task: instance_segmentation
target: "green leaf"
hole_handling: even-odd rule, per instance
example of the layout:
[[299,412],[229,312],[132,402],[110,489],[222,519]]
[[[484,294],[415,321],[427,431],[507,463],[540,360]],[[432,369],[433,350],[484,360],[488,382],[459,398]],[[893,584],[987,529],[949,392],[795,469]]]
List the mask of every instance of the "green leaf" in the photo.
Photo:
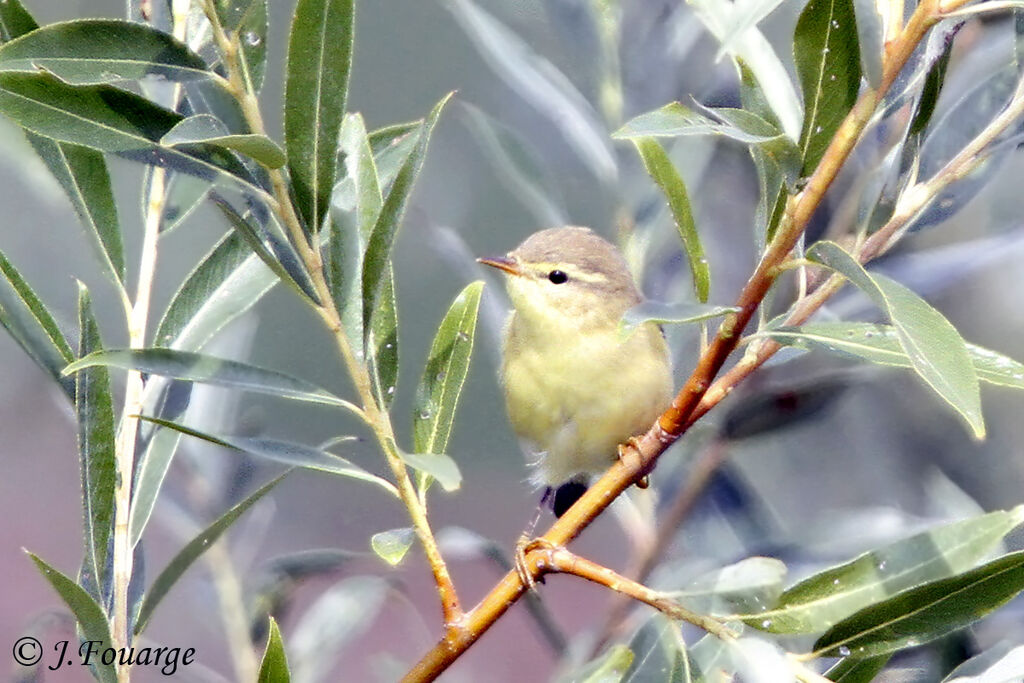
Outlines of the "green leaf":
[[432,343],[422,377],[417,389],[413,412],[413,436],[414,450],[418,453],[442,453],[446,451],[457,405],[469,367],[474,341],[479,306],[484,283],[477,281],[469,285],[456,297],[441,323]]
[[242,0],[238,5],[244,6],[244,12],[236,30],[240,37],[239,46],[242,52],[246,79],[249,84],[249,90],[254,93],[258,93],[262,87],[265,74],[267,59],[267,43],[268,23],[267,0]]
[[297,206],[309,230],[315,232],[319,229],[326,213],[334,180],[336,147],[345,107],[352,56],[354,4],[352,0],[298,0],[289,37],[285,90],[284,130],[290,176],[295,190]]
[[627,335],[645,323],[652,322],[659,324],[684,324],[697,322],[738,312],[739,308],[689,303],[668,304],[654,301],[645,301],[626,311],[621,321],[622,331]]
[[775,605],[782,591],[787,569],[784,563],[774,558],[760,557],[750,557],[739,562],[704,574],[689,582],[683,590],[673,591],[671,595],[695,611],[707,614],[726,614],[761,609],[765,605]]
[[829,267],[845,276],[873,300],[875,304],[887,314],[896,330],[902,347],[913,363],[914,369],[924,381],[964,418],[977,439],[985,437],[978,379],[965,343],[957,330],[941,314],[908,288],[881,274],[868,274],[860,264],[834,242],[818,242],[807,253],[808,258]]
[[924,132],[931,120],[940,93],[945,81],[946,72],[951,55],[954,34],[950,34],[943,44],[941,52],[929,69],[925,81],[920,97],[917,101],[914,115],[908,132],[909,136]]
[[138,544],[152,514],[159,493],[181,438],[181,433],[173,430],[156,428],[148,438],[144,449],[136,466],[136,474],[133,486],[129,525],[131,542],[133,548]]
[[226,325],[250,309],[279,279],[249,247],[238,232],[232,230],[219,241],[188,276],[173,297],[157,327],[154,344],[182,350],[198,350]]
[[442,110],[450,98],[450,93],[438,103],[421,125],[420,133],[415,147],[401,167],[385,198],[377,219],[369,236],[363,258],[362,281],[364,334],[369,329],[371,313],[377,309],[389,268],[391,250],[414,184],[423,165],[429,140]]
[[402,560],[413,543],[415,538],[414,528],[404,527],[377,533],[371,537],[371,547],[378,556],[392,566],[397,566]]
[[8,0],[0,4],[0,42],[5,42],[25,34],[38,28],[38,24],[23,6],[19,0]]
[[861,658],[845,657],[823,674],[829,680],[839,683],[870,683],[875,680],[876,676],[888,663],[890,656],[884,655],[878,657],[868,658]]
[[394,397],[399,367],[399,345],[396,295],[394,289],[394,276],[393,267],[389,264],[388,271],[383,284],[377,308],[372,314],[369,338],[366,342],[371,380],[378,405],[385,411],[389,410]]
[[212,200],[227,219],[232,228],[240,235],[249,247],[284,283],[288,285],[302,297],[307,298],[315,303],[319,302],[304,266],[289,243],[280,238],[275,238],[267,231],[262,230],[236,211],[232,205],[218,195],[213,195]]
[[[771,338],[780,344],[808,349],[819,348],[863,359],[878,364],[913,369],[913,363],[901,346],[898,332],[894,326],[859,322],[825,322],[812,323],[798,327],[785,327],[763,330],[760,334]],[[1017,389],[1024,389],[1024,364],[999,353],[967,342],[966,347],[979,381]]]
[[28,133],[28,140],[66,193],[88,234],[102,268],[118,288],[124,288],[125,268],[121,233],[117,210],[105,159],[102,154],[94,150],[74,144],[56,142],[48,138]]
[[853,0],[811,0],[803,10],[797,23],[794,38],[794,58],[803,93],[804,120],[800,141],[803,163],[803,175],[809,175],[817,166],[840,124],[856,101],[861,78],[859,44]]
[[289,466],[305,468],[334,474],[375,484],[397,497],[397,489],[388,481],[371,473],[343,458],[323,450],[299,444],[263,438],[208,434],[172,421],[141,415],[141,419],[217,445]]
[[667,200],[689,262],[696,296],[700,302],[707,302],[710,286],[710,270],[690,206],[690,202],[684,182],[662,146],[654,138],[640,137],[632,139],[650,176],[661,189]]
[[70,345],[47,308],[6,257],[0,251],[0,273],[5,278],[6,286],[0,283],[0,322],[24,350],[40,367],[49,372],[70,398],[74,398],[74,382],[60,375],[60,368],[75,359]]
[[154,77],[178,82],[214,78],[203,59],[170,35],[140,23],[105,19],[77,19],[73,21],[49,24],[0,46],[0,72],[49,72],[69,84],[90,85]]
[[[672,102],[658,109],[636,116],[611,135],[616,139],[630,139],[654,137],[701,136],[709,135],[726,137],[747,144],[761,144],[774,140],[781,135],[765,120],[752,112],[748,112],[747,127],[741,127],[730,122],[715,120],[688,107],[679,102]],[[710,109],[708,111],[714,113],[719,110]],[[735,112],[743,110],[731,110]]]
[[623,679],[624,683],[688,683],[693,680],[690,662],[679,627],[662,614],[655,614],[635,633],[629,644],[629,649],[633,654],[633,662]]
[[861,657],[874,657],[922,644],[961,629],[998,608],[1024,590],[1024,551],[1006,555],[965,573],[912,588],[882,602],[874,604],[832,627],[815,642],[814,651],[817,656],[842,656],[848,653]]
[[[48,581],[72,612],[79,625],[83,640],[100,642],[100,649],[113,646],[106,615],[103,609],[96,600],[67,576],[51,566],[39,557],[29,552],[28,554],[44,578]],[[116,683],[117,677],[114,667],[93,659],[94,665],[93,670],[100,683]]]
[[245,363],[198,353],[161,348],[100,350],[82,358],[69,365],[63,372],[68,375],[90,367],[115,367],[184,380],[234,388],[296,400],[340,407],[359,415],[363,412],[355,405],[314,384],[277,371],[263,368]]
[[827,629],[857,611],[913,586],[943,578],[968,569],[987,553],[1010,531],[1024,521],[1024,506],[1008,511],[997,511],[930,530],[864,554],[847,563],[827,569],[804,580],[783,592],[776,607],[758,614],[742,615],[742,619],[751,626],[777,633],[813,633]]
[[134,630],[135,635],[141,634],[147,625],[156,607],[185,572],[241,515],[284,479],[289,472],[285,472],[267,483],[226,512],[189,542],[168,564],[154,581],[144,599],[140,609]]
[[[203,202],[211,189],[210,183],[189,175],[170,172],[166,172],[160,218],[159,232],[161,236],[168,234],[186,221]],[[143,193],[149,193],[152,181],[153,166],[147,166],[143,189]]]
[[456,490],[460,487],[462,478],[457,464],[449,455],[434,453],[408,453],[399,451],[399,455],[404,462],[411,467],[436,479],[446,491],[450,492]]
[[200,114],[183,119],[161,138],[160,144],[171,147],[183,146],[204,143],[239,152],[252,158],[268,168],[281,168],[286,162],[285,153],[276,143],[264,135],[252,134],[230,134],[222,121],[208,114]]
[[581,683],[616,683],[621,682],[635,659],[633,653],[626,645],[620,643],[611,645],[604,654],[590,662],[563,680]]
[[[109,378],[106,368],[96,367],[81,372],[75,378],[75,402],[78,427],[78,448],[82,483],[83,531],[85,546],[84,568],[91,573],[97,586],[106,585],[108,543],[112,531],[115,505],[116,459],[115,452],[116,426]],[[78,312],[80,335],[78,354],[84,356],[102,349],[102,342],[98,326],[93,313],[87,288],[79,282]]]
[[159,141],[182,117],[137,95],[109,86],[71,86],[46,73],[0,73],[0,113],[31,132],[62,142],[76,144],[136,161],[160,166],[240,189],[255,197],[267,199],[267,193],[253,183],[234,155],[212,146],[194,145],[186,151],[161,145]]
[[275,619],[270,615],[269,620],[269,634],[260,667],[258,683],[290,683],[290,676],[286,653],[279,628]]

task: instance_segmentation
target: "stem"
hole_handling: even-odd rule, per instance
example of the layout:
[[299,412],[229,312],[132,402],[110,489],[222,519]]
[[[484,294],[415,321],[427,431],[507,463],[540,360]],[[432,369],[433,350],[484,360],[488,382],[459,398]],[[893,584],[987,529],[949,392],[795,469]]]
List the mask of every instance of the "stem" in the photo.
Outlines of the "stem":
[[[775,237],[739,296],[736,305],[740,310],[726,318],[692,374],[671,405],[648,432],[634,442],[636,458],[618,461],[551,527],[541,540],[556,546],[564,545],[577,536],[620,494],[637,479],[652,469],[661,453],[700,417],[731,392],[732,388],[763,362],[761,355],[777,343],[765,342],[756,353],[749,353],[716,383],[712,383],[737,345],[742,331],[750,321],[778,273],[778,269],[796,244],[886,92],[924,35],[940,18],[938,0],[922,0],[900,35],[885,45],[882,80],[877,90],[864,90],[840,126],[802,192],[789,200],[784,217]],[[525,592],[520,577],[511,571],[465,617],[463,630],[449,632],[406,674],[405,682],[433,680],[478,639]],[[969,0],[948,0],[947,9],[951,8]],[[803,300],[811,301],[824,286]]]
[[527,564],[539,575],[550,573],[563,573],[575,575],[608,588],[623,595],[645,603],[657,609],[673,619],[690,623],[699,627],[723,640],[733,640],[737,636],[725,624],[711,617],[695,613],[665,596],[664,594],[625,577],[604,566],[576,555],[563,547],[542,545],[528,552],[526,558]]
[[[388,414],[378,408],[367,366],[356,359],[324,276],[322,259],[318,249],[312,246],[292,203],[287,179],[280,169],[268,169],[275,202],[270,208],[277,213],[298,253],[309,272],[314,290],[321,303],[314,307],[332,334],[362,403],[363,410],[391,469],[402,501],[407,509],[414,529],[430,565],[439,595],[445,624],[451,631],[459,627],[463,614],[455,588],[429,523],[425,502],[419,497],[400,454]],[[239,58],[239,46],[236,35],[229,38],[220,23],[211,0],[205,0],[204,9],[211,24],[213,36],[224,59],[229,88],[239,102],[249,127],[254,132],[264,134],[265,128],[256,98],[247,88]]]

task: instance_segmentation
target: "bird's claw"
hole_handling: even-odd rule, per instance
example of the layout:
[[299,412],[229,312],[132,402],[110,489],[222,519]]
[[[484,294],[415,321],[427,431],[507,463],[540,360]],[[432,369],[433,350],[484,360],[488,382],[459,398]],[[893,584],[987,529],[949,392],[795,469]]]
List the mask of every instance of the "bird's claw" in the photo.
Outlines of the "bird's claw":
[[544,538],[529,538],[525,533],[518,539],[514,552],[514,559],[515,569],[523,585],[529,590],[536,590],[537,583],[544,583],[543,575],[535,579],[528,563],[527,556],[531,551],[539,549],[552,549],[556,547]]

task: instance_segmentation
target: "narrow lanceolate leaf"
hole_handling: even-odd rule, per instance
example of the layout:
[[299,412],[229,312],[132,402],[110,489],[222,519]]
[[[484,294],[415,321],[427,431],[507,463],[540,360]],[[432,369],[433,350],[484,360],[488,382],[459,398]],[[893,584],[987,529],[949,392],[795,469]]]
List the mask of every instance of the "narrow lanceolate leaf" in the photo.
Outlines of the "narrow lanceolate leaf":
[[286,162],[284,151],[267,136],[256,134],[230,134],[223,122],[209,114],[200,114],[183,119],[161,138],[160,143],[167,146],[174,147],[204,143],[239,152],[252,158],[269,168],[281,168]]
[[252,251],[286,284],[302,296],[311,300],[315,303],[319,302],[307,272],[291,245],[282,239],[276,238],[268,232],[261,229],[251,221],[249,216],[242,216],[230,203],[215,194],[212,199],[227,219],[232,228],[240,235]]
[[227,324],[250,309],[278,281],[278,277],[255,255],[238,232],[231,231],[221,239],[188,276],[173,297],[157,327],[153,342],[157,345],[182,350],[198,351],[215,334]]
[[689,657],[679,627],[661,614],[655,614],[635,633],[629,643],[629,649],[633,654],[633,660],[623,680],[630,683],[652,683],[656,682],[677,683],[689,683],[694,680]]
[[[115,450],[115,422],[109,378],[105,367],[92,367],[75,376],[75,402],[78,427],[78,447],[81,473],[85,554],[84,569],[91,572],[96,585],[103,586],[106,582],[108,543],[114,518],[116,473]],[[78,355],[85,356],[102,349],[102,342],[87,290],[80,282],[78,309],[80,335]]]
[[459,398],[469,367],[473,346],[480,300],[484,283],[477,281],[469,285],[456,297],[440,325],[434,338],[417,392],[413,413],[413,436],[414,448],[417,453],[442,453],[446,450]]
[[304,468],[326,472],[375,484],[383,488],[397,497],[397,489],[388,481],[371,473],[343,458],[317,448],[273,439],[210,434],[164,419],[142,416],[143,420],[198,438],[211,443],[285,465]]
[[19,0],[9,0],[0,4],[0,41],[6,42],[38,28],[38,24],[25,8]]
[[100,350],[90,354],[69,365],[63,372],[69,375],[91,367],[114,367],[189,381],[236,388],[291,399],[341,407],[358,414],[362,413],[355,405],[314,384],[277,371],[267,369],[241,362],[198,353],[159,348],[136,350]]
[[[894,326],[859,322],[825,322],[808,324],[798,327],[784,327],[760,333],[784,345],[810,349],[818,348],[859,358],[878,364],[913,369],[913,363],[901,346],[898,332]],[[1017,389],[1024,389],[1024,364],[992,350],[968,343],[966,347],[979,381]]]
[[289,37],[285,92],[284,128],[290,175],[295,189],[297,206],[309,230],[317,232],[326,213],[334,180],[336,147],[346,103],[353,44],[353,0],[298,0]]
[[281,636],[280,630],[275,619],[271,616],[269,620],[269,633],[265,650],[262,659],[259,674],[258,683],[290,683],[290,676],[286,653]]
[[152,514],[159,493],[181,438],[181,433],[170,429],[157,429],[147,439],[146,444],[136,467],[136,474],[133,486],[129,525],[131,545],[135,547],[140,540]]
[[664,149],[658,141],[648,136],[632,139],[649,174],[665,195],[690,265],[694,287],[698,301],[706,302],[709,294],[710,286],[710,270],[690,206],[689,199],[684,182]]
[[404,527],[377,533],[371,537],[371,547],[378,556],[392,566],[399,564],[411,546],[415,538],[415,531],[410,527]]
[[241,515],[284,479],[288,471],[263,486],[226,512],[187,544],[168,564],[154,581],[141,606],[134,630],[136,635],[143,632],[156,607],[185,572]]
[[233,155],[219,148],[203,145],[192,146],[186,151],[160,145],[159,140],[182,118],[179,114],[163,108],[138,95],[109,86],[72,86],[47,73],[0,73],[0,113],[31,132],[63,142],[75,144],[140,162],[156,165],[241,189],[252,196],[264,198],[267,192],[255,185]]
[[619,643],[611,646],[606,653],[585,665],[580,669],[572,674],[572,678],[560,679],[564,681],[573,680],[582,683],[618,683],[623,680],[634,660],[634,655],[627,645]]
[[965,573],[912,588],[880,603],[876,603],[841,622],[822,635],[813,646],[817,656],[840,656],[848,653],[858,657],[872,657],[888,654],[904,648],[922,644],[961,629],[995,610],[1024,590],[1024,551],[1006,555]]
[[440,453],[408,453],[399,451],[399,455],[406,464],[415,469],[436,479],[446,491],[450,492],[456,490],[460,487],[462,477],[457,464],[450,456]]
[[861,78],[859,44],[853,0],[811,0],[800,15],[794,35],[794,58],[803,93],[804,121],[799,143],[803,158],[803,174],[808,175],[816,168],[838,127],[856,100]]
[[[113,645],[105,612],[101,606],[82,588],[66,575],[54,568],[34,554],[28,553],[43,577],[48,581],[71,611],[79,625],[84,640],[98,642],[100,651]],[[106,665],[94,659],[93,671],[101,683],[116,683],[117,679],[116,671],[112,665]]]
[[70,398],[74,398],[74,384],[70,379],[61,377],[59,368],[74,360],[74,352],[47,308],[6,257],[0,251],[0,272],[6,282],[0,283],[0,322],[18,343],[38,365],[50,373]]
[[267,43],[268,23],[267,0],[244,0],[234,4],[244,6],[244,12],[238,24],[237,31],[241,38],[240,42],[246,79],[252,92],[258,93],[263,85],[267,60]]
[[450,98],[450,93],[438,103],[421,125],[421,130],[415,147],[402,165],[386,195],[378,217],[368,238],[363,260],[362,283],[364,335],[369,328],[372,312],[376,310],[389,269],[391,250],[414,184],[423,165],[429,140],[443,108]]
[[810,577],[783,592],[775,608],[753,615],[742,615],[743,620],[751,626],[778,633],[815,633],[829,628],[857,611],[911,587],[944,578],[972,567],[994,547],[1010,531],[1024,521],[1024,506],[1013,510],[994,512],[950,524],[916,535],[862,555],[848,563],[831,568]]
[[97,84],[140,79],[151,76],[172,81],[183,81],[214,78],[204,60],[172,36],[141,23],[104,19],[80,19],[72,21],[50,24],[0,46],[0,71],[48,72],[69,83],[79,85]]
[[902,347],[919,376],[966,421],[976,438],[984,438],[985,428],[982,413],[978,378],[964,340],[949,321],[917,295],[903,285],[880,274],[868,274],[860,264],[834,242],[818,242],[808,252],[808,258],[829,267],[845,276],[873,300],[875,304],[887,314],[896,330]]
[[960,664],[943,679],[941,683],[1016,683],[1024,669],[1024,645],[1014,646],[1011,642],[1003,640],[979,654]]
[[883,19],[879,12],[878,5],[872,0],[853,0],[855,10],[862,71],[869,87],[876,89],[881,83],[883,75],[883,67],[882,60],[885,53],[884,44],[884,30]]
[[102,154],[86,147],[68,143],[62,143],[28,132],[28,140],[66,193],[88,234],[93,244],[101,266],[117,287],[124,288],[125,269],[122,240],[117,210],[106,162]]
[[871,683],[888,662],[890,658],[887,654],[872,658],[861,658],[847,657],[839,661],[824,674],[825,678],[836,683]]
[[627,310],[621,322],[622,330],[627,335],[643,324],[650,322],[660,324],[684,324],[698,322],[738,312],[738,308],[689,303],[669,304],[653,301],[645,301]]
[[393,268],[390,264],[384,280],[377,308],[372,314],[369,337],[366,341],[367,354],[373,390],[378,404],[385,410],[389,410],[395,394],[399,367],[399,349],[397,307]]

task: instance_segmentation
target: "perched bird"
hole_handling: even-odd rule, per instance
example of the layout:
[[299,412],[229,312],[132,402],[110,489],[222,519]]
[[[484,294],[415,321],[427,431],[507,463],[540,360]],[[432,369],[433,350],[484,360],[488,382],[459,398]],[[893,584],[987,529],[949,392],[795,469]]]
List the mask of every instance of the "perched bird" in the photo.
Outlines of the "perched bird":
[[624,314],[642,299],[619,249],[586,227],[562,227],[536,232],[506,256],[477,259],[482,263],[505,271],[507,291],[514,307],[504,331],[502,379],[508,413],[514,430],[536,457],[534,482],[545,487],[545,496],[559,517],[586,491],[589,476],[603,471],[617,458],[617,445],[646,430],[669,404],[673,389],[670,354],[660,327],[646,322],[627,335],[620,325]]

